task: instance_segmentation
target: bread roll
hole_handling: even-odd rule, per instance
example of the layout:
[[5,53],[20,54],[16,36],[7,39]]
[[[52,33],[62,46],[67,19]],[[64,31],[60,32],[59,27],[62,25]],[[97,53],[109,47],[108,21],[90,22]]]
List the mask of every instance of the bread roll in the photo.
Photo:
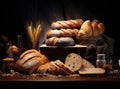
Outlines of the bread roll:
[[47,39],[46,40],[45,42],[47,46],[74,46],[75,44],[75,40],[74,42],[73,38],[69,37],[62,37],[58,38],[56,37],[52,37]]
[[77,29],[63,29],[57,30],[59,29],[53,29],[55,30],[50,29],[47,33],[47,38],[52,37],[67,37],[76,36],[77,35],[79,30]]
[[105,28],[104,24],[100,22],[98,25],[98,27],[100,31],[100,33],[98,34],[103,34],[104,30],[105,32]]
[[49,62],[48,58],[44,55],[42,54],[38,51],[34,49],[29,49],[31,50],[28,50],[22,53],[18,60],[16,61],[15,66],[18,71],[23,73],[30,74],[36,71],[39,66],[46,63],[47,62]]
[[103,23],[98,21],[99,20],[93,20],[91,24],[92,24],[93,30],[93,36],[98,36],[102,34],[103,34],[103,33],[105,29],[105,27]]
[[75,72],[76,71],[80,70],[81,66],[82,68],[83,61],[82,57],[79,55],[75,53],[70,53],[70,55],[69,53],[65,59],[65,65],[69,66],[71,70]]
[[101,32],[98,31],[100,31],[98,27],[98,23],[100,22],[96,21],[92,21],[91,26],[92,24],[93,32],[93,36],[99,36],[97,35]]
[[80,28],[83,22],[83,20],[81,19],[74,19],[76,20],[72,20],[62,21],[58,21],[54,22],[51,24],[51,28],[54,29],[67,28]]
[[82,25],[78,33],[77,38],[86,38],[92,36],[93,32],[91,22],[90,20],[86,20]]

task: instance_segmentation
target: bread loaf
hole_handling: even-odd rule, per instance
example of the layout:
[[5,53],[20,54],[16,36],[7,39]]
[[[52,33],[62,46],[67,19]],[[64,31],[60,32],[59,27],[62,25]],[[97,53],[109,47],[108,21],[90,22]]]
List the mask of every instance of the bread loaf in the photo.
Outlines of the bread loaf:
[[44,64],[49,61],[47,57],[46,56],[42,54],[38,51],[34,49],[29,49],[31,50],[28,50],[22,53],[18,60],[16,61],[15,66],[18,71],[24,73],[30,74],[36,71],[39,66],[43,64]]
[[51,24],[51,28],[54,29],[67,28],[80,28],[83,22],[83,20],[81,19],[74,19],[76,20],[72,20],[62,21],[58,21],[54,22]]
[[48,62],[44,64],[39,66],[37,70],[38,73],[42,74],[47,73],[47,71],[50,65],[50,62]]
[[67,37],[76,36],[77,35],[79,30],[77,29],[63,29],[57,30],[59,29],[53,29],[55,30],[50,29],[47,33],[47,38],[52,37]]
[[87,38],[91,36],[92,36],[93,32],[91,22],[90,20],[86,20],[82,25],[78,33],[77,38]]
[[93,28],[93,36],[98,36],[102,34],[103,34],[103,33],[105,29],[105,27],[103,23],[98,21],[99,20],[93,20],[91,23],[91,24]]
[[85,21],[84,22],[81,27],[78,33],[77,37],[79,38],[84,37],[84,38],[88,37],[95,36],[95,37],[100,35],[103,34],[103,33],[105,29],[105,27],[103,23],[98,21],[99,20],[92,20],[94,21],[87,20]]
[[52,37],[47,39],[46,40],[45,42],[47,46],[74,46],[75,44],[75,42],[73,38],[71,37],[58,37],[60,38],[56,37]]
[[83,58],[79,55],[75,53],[71,53],[67,55],[65,59],[65,65],[69,66],[71,70],[75,72],[76,71],[80,70],[80,69],[82,66],[83,62]]

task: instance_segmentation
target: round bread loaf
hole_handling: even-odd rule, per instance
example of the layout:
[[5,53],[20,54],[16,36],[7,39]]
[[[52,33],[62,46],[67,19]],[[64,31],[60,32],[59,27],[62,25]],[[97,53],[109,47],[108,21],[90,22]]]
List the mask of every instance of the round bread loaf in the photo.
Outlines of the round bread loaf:
[[46,40],[45,42],[47,46],[74,46],[75,44],[75,42],[72,37],[58,37],[60,38],[56,37],[52,37],[47,39]]
[[38,51],[34,49],[29,49],[31,50],[28,50],[22,53],[18,60],[16,61],[15,66],[18,71],[24,73],[30,74],[36,71],[39,66],[44,64],[49,61],[47,57],[46,56],[42,54]]

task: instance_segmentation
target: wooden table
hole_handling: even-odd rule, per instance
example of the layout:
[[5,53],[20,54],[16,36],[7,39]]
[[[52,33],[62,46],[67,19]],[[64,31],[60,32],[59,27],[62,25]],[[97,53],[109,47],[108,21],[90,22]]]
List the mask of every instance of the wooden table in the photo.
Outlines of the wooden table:
[[59,89],[64,88],[72,88],[77,89],[75,88],[79,87],[79,89],[86,89],[90,88],[94,89],[98,88],[101,89],[99,88],[116,89],[120,89],[120,77],[112,76],[105,76],[101,75],[103,76],[94,75],[90,76],[92,75],[86,76],[81,75],[77,76],[79,75],[71,76],[56,76],[50,75],[52,76],[41,75],[37,76],[33,75],[18,75],[14,76],[4,76],[0,77],[0,87],[4,87],[5,89],[5,87],[10,88],[8,87],[21,88],[19,89],[25,88],[29,89],[30,88],[40,88],[38,89],[43,88],[49,88],[51,89],[56,88],[54,89],[61,88]]

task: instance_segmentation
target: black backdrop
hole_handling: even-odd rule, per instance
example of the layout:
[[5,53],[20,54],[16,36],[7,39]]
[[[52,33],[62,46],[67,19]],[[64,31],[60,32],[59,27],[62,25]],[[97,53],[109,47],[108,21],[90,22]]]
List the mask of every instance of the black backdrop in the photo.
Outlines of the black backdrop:
[[[24,44],[28,45],[29,43],[26,36],[26,23],[32,21],[33,23],[34,24],[39,21],[43,24],[44,31],[46,31],[52,21],[63,20],[72,19],[81,18],[84,20],[91,19],[89,20],[97,19],[104,23],[106,28],[104,33],[115,40],[114,47],[114,52],[116,56],[116,58],[118,58],[120,54],[120,47],[119,49],[120,41],[119,37],[120,33],[118,32],[119,30],[119,23],[120,25],[119,18],[119,8],[118,2],[116,2],[108,0],[13,0],[15,1],[8,0],[4,0],[1,4],[2,11],[1,15],[1,21],[3,25],[1,25],[0,35],[5,34],[10,40],[14,40],[16,39],[16,35],[21,34],[25,36],[24,39],[26,43]],[[0,42],[2,42],[1,40]]]

